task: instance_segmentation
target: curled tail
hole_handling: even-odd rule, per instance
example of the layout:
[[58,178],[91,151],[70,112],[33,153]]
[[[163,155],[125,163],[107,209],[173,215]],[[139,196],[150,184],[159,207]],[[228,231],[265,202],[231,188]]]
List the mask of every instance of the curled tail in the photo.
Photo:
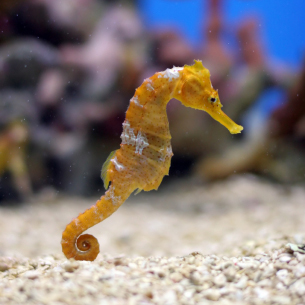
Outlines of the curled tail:
[[63,232],[61,244],[63,252],[67,258],[73,258],[76,260],[83,260],[94,261],[99,252],[99,244],[97,240],[94,236],[88,234],[80,235],[86,230],[107,218],[121,206],[123,202],[127,199],[131,192],[125,193],[123,197],[119,196],[120,190],[116,190],[114,185],[112,184],[104,196],[94,205],[76,218],[75,218],[68,224]]

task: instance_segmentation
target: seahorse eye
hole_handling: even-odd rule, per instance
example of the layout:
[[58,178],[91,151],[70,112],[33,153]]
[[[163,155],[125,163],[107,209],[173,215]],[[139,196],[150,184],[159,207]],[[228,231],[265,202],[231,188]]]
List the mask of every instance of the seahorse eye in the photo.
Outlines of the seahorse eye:
[[209,97],[209,101],[212,103],[215,103],[217,100],[217,98],[213,97]]

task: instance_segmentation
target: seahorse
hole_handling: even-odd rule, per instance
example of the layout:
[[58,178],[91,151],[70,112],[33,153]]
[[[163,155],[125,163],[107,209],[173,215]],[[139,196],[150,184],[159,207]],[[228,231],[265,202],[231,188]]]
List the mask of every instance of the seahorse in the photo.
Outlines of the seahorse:
[[200,60],[196,60],[192,66],[176,67],[155,74],[151,77],[146,79],[136,91],[130,102],[126,115],[121,136],[122,141],[119,149],[111,153],[102,167],[102,175],[106,192],[96,203],[68,224],[62,235],[62,251],[69,259],[94,261],[99,252],[99,243],[94,236],[88,234],[80,235],[86,230],[104,220],[117,210],[133,192],[157,190],[165,175],[168,175],[172,156],[171,138],[166,110],[167,103],[173,98],[179,100],[184,106],[206,111],[217,121],[223,125],[233,134],[240,133],[244,128],[232,121],[221,109],[222,105],[219,99],[218,91],[212,88],[209,70],[205,68]]

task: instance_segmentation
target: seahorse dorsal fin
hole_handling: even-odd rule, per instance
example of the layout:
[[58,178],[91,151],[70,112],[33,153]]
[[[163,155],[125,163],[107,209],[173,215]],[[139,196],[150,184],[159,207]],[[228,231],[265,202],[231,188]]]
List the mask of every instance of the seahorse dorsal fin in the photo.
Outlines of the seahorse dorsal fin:
[[104,186],[107,191],[109,184],[109,177],[107,173],[108,169],[111,164],[110,162],[111,160],[114,156],[117,150],[115,150],[110,153],[108,157],[104,163],[102,167],[101,173],[101,177],[104,183]]

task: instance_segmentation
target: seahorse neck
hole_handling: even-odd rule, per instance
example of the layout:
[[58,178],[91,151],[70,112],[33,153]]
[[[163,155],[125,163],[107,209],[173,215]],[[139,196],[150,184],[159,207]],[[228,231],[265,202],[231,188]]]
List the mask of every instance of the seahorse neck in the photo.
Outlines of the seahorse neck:
[[129,107],[126,113],[126,119],[123,126],[122,140],[127,143],[129,138],[136,139],[138,131],[141,131],[140,136],[143,134],[149,134],[157,136],[164,139],[170,140],[171,136],[170,135],[168,119],[166,109],[167,104],[171,99],[177,95],[176,92],[182,76],[182,72],[183,68],[174,67],[174,68],[165,70],[165,71],[156,73],[152,77],[145,79],[141,86],[137,88],[135,94],[131,100]]
[[[166,97],[163,100],[165,107],[171,99],[175,97],[177,86],[180,81],[181,77],[181,71],[185,68],[183,67],[174,67],[171,69],[166,69],[165,71],[157,73],[157,78],[162,80],[163,82],[162,81],[163,90],[167,91],[170,94]],[[162,96],[162,92],[160,95]]]

